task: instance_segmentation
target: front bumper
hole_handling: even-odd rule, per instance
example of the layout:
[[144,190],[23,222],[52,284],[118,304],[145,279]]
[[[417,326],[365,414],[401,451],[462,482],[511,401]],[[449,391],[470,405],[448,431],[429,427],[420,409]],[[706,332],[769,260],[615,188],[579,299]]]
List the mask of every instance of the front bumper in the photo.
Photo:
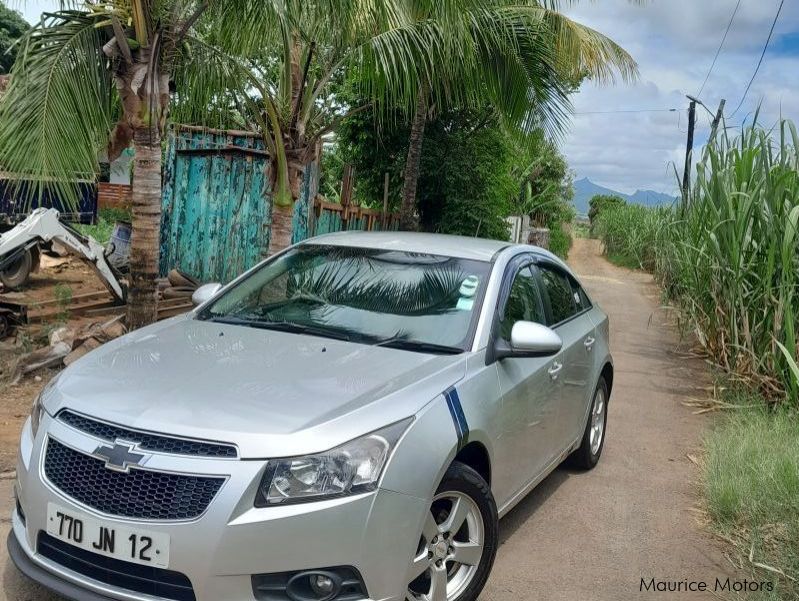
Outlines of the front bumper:
[[228,479],[204,514],[195,520],[180,522],[139,521],[104,515],[78,503],[61,493],[43,476],[42,459],[47,435],[78,449],[89,448],[98,442],[50,417],[43,418],[36,441],[32,439],[29,423],[24,426],[20,446],[17,489],[25,520],[15,510],[8,547],[12,558],[24,574],[70,599],[87,600],[153,601],[157,598],[93,580],[57,564],[37,552],[38,535],[46,529],[47,503],[53,502],[72,511],[101,519],[110,525],[162,532],[170,536],[170,569],[185,575],[191,582],[197,601],[254,601],[252,575],[322,569],[334,566],[351,566],[360,573],[370,600],[403,599],[407,584],[406,571],[417,544],[428,501],[383,489],[373,493],[298,505],[254,508],[252,501],[266,465],[264,461],[212,460],[196,458],[154,457],[147,467],[162,467],[189,473],[225,475]]

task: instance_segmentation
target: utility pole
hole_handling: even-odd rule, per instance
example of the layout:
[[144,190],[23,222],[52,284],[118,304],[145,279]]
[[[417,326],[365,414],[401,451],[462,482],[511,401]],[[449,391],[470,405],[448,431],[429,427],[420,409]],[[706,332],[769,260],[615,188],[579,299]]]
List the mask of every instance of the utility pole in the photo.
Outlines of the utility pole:
[[683,208],[687,207],[690,190],[691,180],[691,166],[695,124],[696,110],[696,105],[697,101],[689,96],[690,102],[688,116],[688,132],[685,159],[684,174],[682,182],[683,202]]
[[718,127],[722,119],[723,115],[723,111],[726,103],[726,99],[722,99],[721,101],[715,117],[712,123],[711,131],[709,139],[709,143],[713,141],[717,132]]

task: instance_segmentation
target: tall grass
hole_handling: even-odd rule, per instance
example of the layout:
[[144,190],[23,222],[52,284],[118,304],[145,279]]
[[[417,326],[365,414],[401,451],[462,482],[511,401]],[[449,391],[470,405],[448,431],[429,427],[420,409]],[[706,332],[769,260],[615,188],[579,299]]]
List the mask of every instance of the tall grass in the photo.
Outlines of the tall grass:
[[[716,528],[739,549],[743,567],[757,576],[756,580],[772,582],[775,590],[754,598],[793,600],[799,598],[799,482],[799,415],[786,407],[771,412],[756,404],[750,408],[729,415],[707,435],[703,482],[708,511]],[[745,395],[738,395],[732,401],[739,405],[748,403]],[[758,403],[757,399],[750,399],[749,403]]]
[[650,208],[634,204],[612,205],[597,217],[594,234],[601,238],[604,244],[605,251],[612,261],[623,266],[654,271],[657,261],[658,239],[665,223],[671,220],[672,210],[667,208]]
[[788,358],[777,348],[780,342],[794,360],[797,356],[797,314],[799,310],[799,257],[797,253],[797,223],[799,219],[799,136],[793,123],[785,119],[772,131],[753,124],[734,137],[722,132],[703,152],[687,207],[670,210],[623,206],[599,215],[599,233],[609,254],[622,251],[637,258],[642,267],[654,271],[670,298],[678,303],[692,325],[698,340],[719,367],[774,401],[797,398],[797,386]]

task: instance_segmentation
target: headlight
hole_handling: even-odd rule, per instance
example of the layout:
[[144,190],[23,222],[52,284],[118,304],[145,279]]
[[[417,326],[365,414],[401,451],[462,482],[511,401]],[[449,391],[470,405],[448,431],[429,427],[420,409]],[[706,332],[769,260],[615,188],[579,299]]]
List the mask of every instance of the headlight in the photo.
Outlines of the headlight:
[[301,457],[269,461],[255,500],[255,507],[313,501],[371,491],[376,488],[384,467],[394,447],[412,420],[408,419],[366,435],[327,452]]
[[35,439],[38,431],[42,415],[44,411],[42,403],[42,392],[36,398],[33,405],[31,412],[31,421],[32,437]]
[[35,440],[38,431],[41,419],[44,413],[43,399],[52,390],[61,374],[58,374],[48,382],[34,401],[31,412],[31,422],[32,436]]

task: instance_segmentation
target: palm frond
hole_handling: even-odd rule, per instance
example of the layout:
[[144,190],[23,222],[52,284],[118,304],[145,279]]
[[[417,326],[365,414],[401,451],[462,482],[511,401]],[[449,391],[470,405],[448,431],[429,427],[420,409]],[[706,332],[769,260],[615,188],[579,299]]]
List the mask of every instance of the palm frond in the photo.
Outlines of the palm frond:
[[187,36],[178,50],[179,55],[174,62],[173,79],[176,91],[171,107],[172,121],[183,123],[200,124],[210,127],[228,128],[237,123],[239,128],[244,129],[251,125],[250,121],[257,115],[257,107],[247,106],[252,103],[251,91],[255,73],[238,57],[233,56],[195,36]]
[[49,190],[74,206],[78,198],[77,179],[93,180],[99,169],[98,155],[107,143],[113,122],[112,81],[102,49],[107,37],[103,30],[96,27],[97,17],[77,11],[62,11],[45,17],[41,23],[30,31],[20,44],[20,51],[12,73],[12,80],[0,106],[0,168],[18,178],[36,181],[36,185],[19,187],[26,192],[28,202]]

